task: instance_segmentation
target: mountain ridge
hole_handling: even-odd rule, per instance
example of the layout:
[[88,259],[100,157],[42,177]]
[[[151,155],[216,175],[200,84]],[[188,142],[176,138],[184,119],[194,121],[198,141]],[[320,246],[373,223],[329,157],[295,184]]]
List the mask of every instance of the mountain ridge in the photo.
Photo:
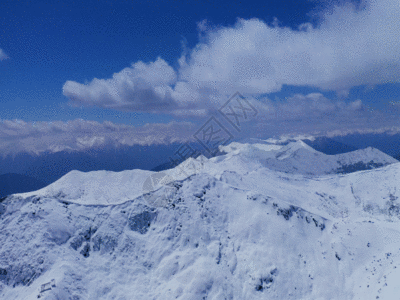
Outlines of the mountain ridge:
[[[349,153],[330,156],[320,153],[301,141],[297,141],[282,145],[278,145],[266,143],[242,144],[235,142],[227,146],[220,146],[220,150],[227,154],[208,159],[202,156],[197,159],[190,158],[174,168],[163,172],[175,180],[182,179],[203,169],[202,165],[199,160],[211,163],[214,167],[221,164],[223,170],[225,164],[243,165],[243,169],[247,168],[245,160],[250,160],[254,168],[265,167],[274,171],[312,176],[351,172],[389,165],[398,161],[374,148],[368,148]],[[25,196],[38,195],[45,196],[66,195],[65,198],[81,199],[82,203],[96,203],[93,191],[99,188],[104,190],[100,199],[111,199],[115,197],[126,200],[136,196],[143,191],[146,180],[151,177],[152,171],[132,170],[122,172],[102,171],[82,172],[72,171],[54,183],[37,192],[29,193]],[[114,191],[113,185],[119,185],[122,192],[117,195],[108,195],[108,191]],[[98,203],[107,204],[109,200],[100,201],[97,197]],[[361,165],[357,164],[364,155]],[[321,169],[320,165],[327,166],[325,169]],[[82,188],[84,192],[77,192]],[[106,174],[111,174],[107,179]],[[72,195],[66,196],[72,191]],[[197,163],[196,167],[193,163]]]
[[[388,165],[345,174],[317,172],[331,170],[331,166],[318,168],[314,174],[307,174],[307,169],[285,168],[291,163],[313,157],[320,164],[326,164],[328,155],[322,154],[300,141],[280,145],[263,142],[248,144],[233,143],[220,149],[227,153],[209,159],[203,156],[188,159],[172,169],[159,172],[136,170],[120,172],[96,171],[85,173],[74,170],[54,183],[38,191],[9,196],[0,203],[0,229],[4,234],[0,235],[0,299],[27,299],[39,297],[46,299],[201,299],[350,299],[397,299],[400,274],[400,203],[400,164],[389,161],[381,152],[371,148],[364,149],[350,155],[332,156],[352,165],[360,161],[368,163],[372,158]],[[54,280],[55,285],[40,293],[40,286]]]

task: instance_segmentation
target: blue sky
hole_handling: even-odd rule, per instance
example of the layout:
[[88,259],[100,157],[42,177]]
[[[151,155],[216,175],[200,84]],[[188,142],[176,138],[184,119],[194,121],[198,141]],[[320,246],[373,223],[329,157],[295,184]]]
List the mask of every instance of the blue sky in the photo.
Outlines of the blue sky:
[[[254,100],[259,112],[259,127],[274,134],[290,133],[295,129],[305,133],[314,130],[343,130],[356,127],[361,130],[377,129],[397,124],[397,103],[400,99],[400,59],[398,53],[400,23],[398,19],[399,5],[394,0],[353,2],[347,1],[105,1],[5,1],[0,2],[0,128],[3,144],[14,135],[13,145],[21,138],[46,136],[51,140],[61,128],[75,128],[72,132],[76,139],[82,137],[74,126],[83,120],[132,126],[130,134],[149,132],[138,127],[148,123],[157,127],[159,123],[169,124],[170,134],[177,139],[179,128],[197,128],[236,91]],[[97,123],[86,123],[88,129],[84,133],[86,139],[103,137],[109,128],[100,130]],[[259,131],[256,136],[264,136]]]
[[94,78],[106,78],[137,61],[151,62],[160,57],[174,66],[182,53],[182,42],[186,42],[188,47],[193,48],[198,42],[197,23],[206,19],[216,26],[226,26],[233,25],[239,17],[249,19],[255,17],[272,23],[275,16],[285,25],[294,27],[311,19],[306,14],[316,7],[316,3],[309,2],[287,1],[278,2],[242,1],[100,1],[0,1],[0,47],[10,58],[1,64],[0,100],[2,105],[0,119],[20,119],[32,121],[67,120],[78,118],[102,121],[105,119],[123,123],[140,124],[144,122],[165,121],[173,119],[167,116],[155,116],[144,114],[126,114],[114,111],[70,109],[66,104],[67,98],[62,95],[62,87],[67,80],[82,82],[90,81]]

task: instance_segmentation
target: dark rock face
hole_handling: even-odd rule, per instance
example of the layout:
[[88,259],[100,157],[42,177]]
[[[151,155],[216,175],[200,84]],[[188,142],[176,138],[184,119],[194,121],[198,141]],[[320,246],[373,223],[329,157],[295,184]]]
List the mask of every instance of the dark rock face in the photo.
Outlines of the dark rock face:
[[80,248],[84,240],[84,238],[80,235],[78,236],[73,238],[70,245],[74,250],[78,250],[78,248]]
[[143,212],[132,216],[128,219],[128,223],[129,227],[132,231],[136,231],[142,234],[145,234],[150,226],[152,221],[153,221],[157,214],[153,212],[145,211]]
[[287,220],[288,220],[293,216],[293,212],[295,212],[299,209],[298,208],[291,205],[290,208],[286,209],[282,208],[278,208],[277,213],[277,215],[281,215]]
[[84,241],[89,242],[97,230],[98,229],[94,228],[90,227],[90,228],[79,233],[79,235],[72,238],[70,245],[74,250],[78,250],[82,245]]
[[110,235],[104,234],[106,235],[99,235],[101,234],[97,235],[93,238],[93,250],[96,251],[113,252],[117,246],[118,244],[118,237]]
[[388,164],[378,163],[376,163],[372,161],[365,163],[361,161],[357,162],[358,163],[347,165],[343,165],[339,168],[334,171],[333,173],[344,174],[352,173],[354,172],[366,170],[369,170],[385,166]]
[[81,254],[86,258],[90,256],[90,247],[89,243],[86,243],[80,253]]
[[5,213],[6,209],[5,205],[4,205],[0,203],[0,216]]
[[256,291],[262,292],[266,289],[269,289],[272,285],[274,281],[274,277],[277,275],[277,270],[276,268],[269,272],[271,273],[267,275],[267,276],[259,278],[259,280],[255,288]]
[[298,218],[299,219],[305,219],[305,221],[309,224],[310,224],[312,220],[313,222],[318,229],[319,227],[322,232],[325,229],[324,218],[313,216],[312,214],[298,207],[291,205],[290,206],[285,208],[277,206],[279,205],[275,203],[272,204],[273,208],[275,208],[278,216],[282,216],[286,221],[290,220],[290,218],[294,216]]
[[37,265],[33,264],[33,265],[20,264],[22,265],[18,265],[10,266],[6,269],[0,269],[0,281],[3,281],[4,283],[13,287],[20,286],[18,285],[28,286],[37,278],[42,274],[44,270]]

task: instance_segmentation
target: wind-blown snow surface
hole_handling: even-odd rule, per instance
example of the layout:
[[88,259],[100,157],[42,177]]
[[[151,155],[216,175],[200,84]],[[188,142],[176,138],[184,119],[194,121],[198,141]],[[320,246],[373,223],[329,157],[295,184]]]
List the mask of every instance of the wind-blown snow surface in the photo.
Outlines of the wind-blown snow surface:
[[[400,212],[399,195],[400,165],[377,150],[370,149],[329,157],[315,151],[300,141],[283,145],[273,145],[268,143],[232,144],[225,148],[227,154],[207,160],[203,157],[188,160],[180,166],[162,173],[135,170],[118,173],[108,172],[72,172],[53,184],[36,192],[11,196],[0,203],[0,299],[37,299],[40,285],[55,279],[56,286],[40,295],[44,299],[294,299],[398,299],[400,272]],[[371,166],[388,165],[381,168],[346,174],[333,174],[344,165],[360,166],[360,162]],[[149,191],[146,185],[149,176],[154,179],[164,177]]]

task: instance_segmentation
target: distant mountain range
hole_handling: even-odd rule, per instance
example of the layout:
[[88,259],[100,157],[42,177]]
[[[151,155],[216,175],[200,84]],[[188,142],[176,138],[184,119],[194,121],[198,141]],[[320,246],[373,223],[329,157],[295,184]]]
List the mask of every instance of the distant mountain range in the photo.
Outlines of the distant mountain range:
[[372,147],[377,149],[393,157],[400,155],[400,133],[393,134],[385,133],[380,134],[378,133],[374,134],[370,133],[370,134],[363,133],[363,134],[356,133],[342,136],[337,136],[330,138],[331,140],[350,146],[354,147],[358,149],[362,149],[368,147]]
[[37,190],[42,188],[46,186],[46,184],[34,178],[25,175],[10,173],[6,174],[0,175],[0,198],[11,194],[18,193],[28,192]]
[[[3,177],[2,182],[0,180],[0,195],[7,195],[13,193],[20,193],[36,190],[52,183],[74,170],[85,172],[104,170],[117,172],[136,169],[159,171],[172,168],[184,160],[176,152],[183,146],[180,144],[171,144],[169,145],[137,146],[128,147],[93,149],[89,151],[74,151],[46,152],[39,155],[24,153],[20,153],[14,157],[8,156],[0,159],[0,173]],[[17,184],[18,180],[12,183],[14,177],[19,174],[24,180],[21,179],[24,184]],[[199,150],[197,144],[193,143],[188,145],[195,150]],[[26,180],[30,177],[30,181]]]
[[138,146],[113,148],[95,149],[88,151],[74,151],[46,152],[38,155],[34,154],[21,153],[13,157],[9,156],[0,159],[0,174],[12,173],[21,174],[38,179],[40,181],[49,184],[57,180],[72,170],[77,170],[87,172],[97,170],[102,170],[119,171],[137,169],[149,170],[166,161],[168,156],[172,156],[180,144],[172,144],[170,145]]
[[345,153],[353,151],[360,149],[361,148],[342,143],[326,137],[318,137],[313,140],[305,139],[302,141],[317,151],[321,152],[328,155],[332,155]]

